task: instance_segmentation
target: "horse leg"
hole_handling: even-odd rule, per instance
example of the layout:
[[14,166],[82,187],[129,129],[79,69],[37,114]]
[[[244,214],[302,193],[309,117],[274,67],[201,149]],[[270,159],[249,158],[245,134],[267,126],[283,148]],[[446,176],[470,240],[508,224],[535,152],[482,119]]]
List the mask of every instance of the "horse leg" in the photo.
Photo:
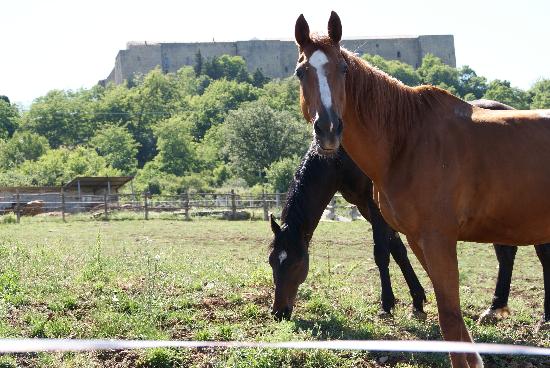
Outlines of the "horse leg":
[[398,233],[394,231],[388,226],[390,233],[390,239],[389,243],[391,255],[400,268],[410,291],[411,296],[413,300],[413,315],[418,318],[425,319],[426,315],[423,310],[423,306],[426,299],[425,291],[420,283],[416,274],[408,258],[406,248],[400,238]]
[[541,321],[537,325],[536,329],[537,333],[541,328],[550,329],[550,244],[546,243],[548,244],[536,245],[535,247],[537,255],[541,263],[543,268],[544,284],[545,295],[544,302],[544,315]]
[[[456,239],[452,239],[438,234],[434,234],[424,238],[418,243],[422,250],[433,286],[437,302],[440,326],[444,339],[448,341],[457,341],[472,342],[472,339],[467,329],[463,319],[460,307],[459,286],[459,274],[456,247]],[[483,362],[479,354],[475,353],[451,353],[450,356],[453,368],[483,367]]]
[[387,225],[380,215],[377,209],[373,210],[369,204],[369,210],[371,218],[371,223],[373,231],[374,249],[374,258],[380,274],[381,288],[381,300],[383,312],[386,315],[391,315],[391,310],[395,305],[395,297],[393,293],[389,271],[390,254],[389,239],[389,234],[387,230]]
[[425,271],[425,272],[429,274],[429,271],[426,265],[426,263],[422,249],[419,247],[418,243],[408,236],[407,237],[407,241],[409,246],[415,255]]
[[510,246],[494,244],[494,248],[499,265],[499,269],[498,273],[496,286],[493,299],[492,304],[479,318],[478,323],[482,324],[489,323],[493,323],[509,315],[510,311],[507,305],[509,296],[513,266],[517,250],[517,246]]

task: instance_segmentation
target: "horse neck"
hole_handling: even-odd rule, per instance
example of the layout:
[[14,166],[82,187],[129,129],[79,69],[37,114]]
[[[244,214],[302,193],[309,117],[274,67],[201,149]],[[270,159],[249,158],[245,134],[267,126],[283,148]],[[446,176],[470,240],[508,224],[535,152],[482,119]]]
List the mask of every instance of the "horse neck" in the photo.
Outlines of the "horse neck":
[[[346,105],[344,111],[343,143],[346,150],[357,164],[375,183],[382,182],[393,160],[410,138],[418,124],[412,124],[421,121],[425,110],[431,108],[438,100],[438,92],[434,92],[437,88],[424,86],[415,88],[406,86],[400,82],[381,71],[368,65],[365,61],[348,52],[344,51],[344,55],[350,67],[346,81]],[[446,91],[441,93],[446,96]]]
[[309,242],[315,229],[320,221],[324,210],[337,190],[340,177],[336,171],[338,170],[336,163],[330,160],[337,160],[337,158],[322,158],[317,155],[312,147],[307,153],[295,175],[294,179],[289,189],[287,199],[282,214],[282,222],[291,228],[297,231]]

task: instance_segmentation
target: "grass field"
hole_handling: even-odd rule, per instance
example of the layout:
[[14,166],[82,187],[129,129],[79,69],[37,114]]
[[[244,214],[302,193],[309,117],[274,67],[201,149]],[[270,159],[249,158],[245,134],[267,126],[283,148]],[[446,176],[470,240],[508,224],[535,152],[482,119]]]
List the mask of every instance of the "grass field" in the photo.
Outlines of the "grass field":
[[[70,220],[65,224],[56,219],[23,218],[22,224],[0,224],[0,337],[132,338],[143,339],[254,340],[270,341],[332,339],[440,339],[434,296],[427,277],[411,253],[413,265],[428,293],[427,321],[417,321],[409,317],[410,297],[398,268],[392,263],[392,279],[398,302],[393,319],[379,319],[379,288],[378,273],[372,257],[372,238],[370,228],[365,222],[341,223],[321,223],[312,241],[309,277],[300,289],[292,321],[275,323],[269,313],[272,296],[271,270],[267,262],[268,246],[271,235],[268,224],[262,221],[232,222],[217,220],[194,220],[188,222],[168,219],[111,221]],[[263,350],[180,350],[156,349],[143,351],[37,354],[0,357],[0,367],[19,366],[58,367],[169,367],[173,366],[224,367],[379,367],[446,367],[449,363],[445,354],[366,353],[346,352]],[[534,326],[542,314],[543,302],[542,269],[532,247],[524,247],[518,251],[510,300],[513,316],[495,326],[476,326],[477,316],[490,304],[498,265],[491,246],[460,243],[459,250],[462,306],[468,326],[477,341],[511,343],[550,346],[550,332],[533,333]],[[496,356],[483,356],[487,367],[550,367],[550,358]]]

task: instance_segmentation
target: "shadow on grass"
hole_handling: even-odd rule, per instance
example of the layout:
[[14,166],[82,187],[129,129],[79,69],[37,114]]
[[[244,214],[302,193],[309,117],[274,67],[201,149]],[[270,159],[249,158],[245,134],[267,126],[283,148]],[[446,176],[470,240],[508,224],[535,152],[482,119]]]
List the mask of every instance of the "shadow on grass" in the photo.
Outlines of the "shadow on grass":
[[313,337],[314,336],[320,340],[332,339],[355,340],[365,340],[374,338],[374,329],[372,325],[369,325],[357,328],[351,328],[345,325],[342,318],[333,314],[329,314],[325,319],[308,320],[302,319],[296,319],[295,324],[296,330],[310,330]]

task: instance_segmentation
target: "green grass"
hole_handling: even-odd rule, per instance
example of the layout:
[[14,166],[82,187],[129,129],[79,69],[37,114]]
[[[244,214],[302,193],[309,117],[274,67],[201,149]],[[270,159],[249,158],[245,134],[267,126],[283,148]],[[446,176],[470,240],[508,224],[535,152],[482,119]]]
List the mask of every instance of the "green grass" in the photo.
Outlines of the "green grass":
[[[269,313],[273,295],[270,267],[267,262],[268,246],[271,235],[269,225],[263,221],[179,220],[168,217],[147,221],[121,214],[116,220],[105,222],[75,217],[64,223],[54,218],[23,218],[21,224],[3,223],[0,229],[0,337],[118,338],[276,341],[328,339],[440,339],[434,295],[424,272],[410,253],[413,265],[428,293],[427,322],[409,318],[410,295],[396,264],[391,265],[392,280],[398,302],[393,319],[381,319],[377,316],[380,290],[377,269],[372,256],[372,233],[367,223],[321,223],[312,240],[309,277],[301,287],[292,321],[274,322]],[[424,354],[234,349],[218,350],[201,349],[189,350],[154,349],[142,351],[34,354],[1,357],[0,366],[77,367],[170,367],[174,366],[221,367],[445,367],[449,363],[445,354]],[[476,317],[490,304],[498,265],[492,247],[487,245],[459,244],[463,312],[476,341],[513,343],[550,347],[550,334],[532,332],[543,308],[542,269],[532,247],[524,247],[518,251],[510,300],[513,316],[495,326],[477,327]],[[529,357],[485,356],[486,367],[524,366],[529,362],[535,367],[547,367],[550,359]],[[386,363],[378,364],[380,357],[389,357]]]

